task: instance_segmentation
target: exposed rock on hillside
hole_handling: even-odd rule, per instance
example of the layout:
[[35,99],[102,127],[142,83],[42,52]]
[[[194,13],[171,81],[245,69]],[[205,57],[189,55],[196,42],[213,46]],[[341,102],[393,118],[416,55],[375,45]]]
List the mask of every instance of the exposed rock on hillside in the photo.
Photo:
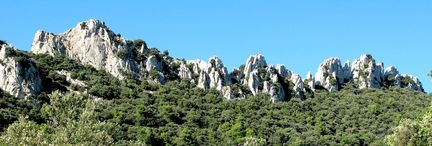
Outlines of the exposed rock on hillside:
[[297,74],[293,74],[291,78],[291,80],[294,84],[293,90],[297,98],[298,97],[302,99],[304,99],[305,98],[304,93],[305,93],[305,89],[304,84],[301,77]]
[[355,83],[357,83],[360,89],[367,88],[380,88],[383,80],[384,68],[384,64],[381,62],[377,64],[372,56],[368,54],[364,55],[361,55],[359,59],[357,59],[353,62],[352,69],[352,76]]
[[98,20],[93,19],[79,23],[76,27],[69,30],[62,34],[55,34],[42,31],[37,31],[34,38],[31,51],[36,54],[47,53],[51,55],[65,55],[83,64],[90,65],[98,69],[103,69],[112,74],[112,75],[121,79],[125,77],[125,72],[130,73],[140,73],[141,69],[136,61],[130,59],[130,55],[135,53],[134,52],[133,48],[127,45],[125,40],[119,35],[113,32],[102,22]]
[[0,88],[5,91],[16,97],[22,98],[26,98],[32,95],[36,95],[42,90],[42,86],[40,77],[38,72],[34,65],[34,62],[29,58],[18,51],[14,47],[7,45],[4,41],[0,46]]
[[315,85],[316,87],[315,83],[315,79],[309,71],[306,76],[306,78],[303,82],[308,85],[311,90],[314,91],[315,91]]
[[331,92],[340,90],[346,83],[351,82],[355,83],[359,88],[379,88],[383,86],[397,86],[414,90],[423,91],[421,83],[416,77],[400,74],[394,67],[390,67],[384,73],[384,64],[375,62],[371,55],[362,55],[351,64],[348,60],[344,65],[338,58],[330,58],[321,63],[314,77],[310,72],[303,81],[300,75],[294,74],[283,65],[268,65],[263,55],[257,54],[249,57],[244,65],[233,70],[230,74],[219,57],[211,57],[208,62],[200,60],[195,60],[187,61],[183,59],[175,59],[171,57],[166,53],[161,54],[157,49],[149,49],[144,41],[128,41],[113,32],[102,22],[92,19],[87,21],[79,23],[76,27],[69,30],[62,34],[54,34],[43,31],[38,31],[35,36],[32,48],[32,52],[37,54],[46,53],[53,55],[64,55],[83,64],[90,65],[98,69],[102,69],[121,79],[132,76],[137,79],[163,83],[170,81],[182,79],[189,80],[198,87],[207,90],[212,88],[221,92],[222,95],[228,99],[246,98],[248,94],[257,95],[261,93],[268,94],[273,102],[281,101],[296,97],[304,99],[306,92],[313,92],[324,88]]
[[321,63],[315,76],[315,84],[323,87],[329,91],[338,91],[341,85],[344,81],[346,77],[345,76],[345,70],[342,68],[340,60],[337,58],[331,58],[329,59],[328,59],[322,63]]
[[263,55],[259,54],[258,54],[254,56],[250,56],[247,60],[245,64],[244,71],[243,69],[243,73],[245,76],[245,80],[244,84],[248,84],[246,83],[249,79],[249,77],[253,71],[254,70],[258,69],[259,67],[263,68],[267,67],[267,64],[265,59]]
[[391,67],[386,68],[384,75],[384,84],[388,85],[389,86],[396,86],[404,88],[408,88],[414,90],[424,92],[424,90],[421,83],[418,78],[411,75],[401,74],[399,72],[394,66],[389,66]]

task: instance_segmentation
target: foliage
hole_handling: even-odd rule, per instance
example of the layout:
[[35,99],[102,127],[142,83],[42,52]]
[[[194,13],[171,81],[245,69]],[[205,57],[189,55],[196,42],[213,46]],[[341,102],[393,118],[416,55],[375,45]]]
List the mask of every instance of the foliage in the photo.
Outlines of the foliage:
[[28,120],[24,118],[20,118],[18,122],[12,124],[0,138],[0,142],[9,145],[46,145],[50,144],[59,145],[109,145],[113,141],[107,130],[112,126],[108,123],[98,121],[95,117],[95,107],[97,103],[90,99],[85,99],[83,96],[69,93],[61,97],[57,91],[50,96],[50,104],[45,104],[42,108],[41,112],[47,120],[47,123],[39,124]]
[[391,88],[384,90],[362,90],[353,92],[351,87],[339,92],[333,93],[323,92],[303,101],[292,99],[288,102],[270,103],[265,95],[261,95],[243,100],[225,101],[214,91],[205,91],[195,88],[188,82],[171,82],[160,87],[156,91],[139,93],[135,99],[127,98],[121,98],[117,100],[103,101],[100,108],[99,118],[111,122],[115,125],[123,125],[117,128],[113,136],[115,142],[130,141],[141,141],[151,145],[161,144],[166,145],[206,145],[218,143],[224,145],[235,145],[255,142],[270,145],[342,145],[347,144],[368,145],[390,133],[392,127],[396,125],[401,118],[412,118],[424,107],[429,106],[429,96],[400,88]]
[[80,23],[81,30],[82,29],[87,29],[88,26],[87,25],[85,22],[84,22]]
[[81,91],[88,90],[90,94],[96,96],[109,99],[112,98],[119,97],[121,90],[117,85],[121,84],[119,80],[108,73],[102,70],[97,70],[92,67],[87,65],[85,66],[80,64],[75,61],[68,58],[64,56],[55,56],[55,57],[45,54],[30,54],[32,58],[36,61],[36,65],[42,79],[42,85],[45,93],[50,93],[56,90],[67,91],[67,87],[71,85],[66,82],[64,78],[58,75],[56,71],[62,71],[62,70],[70,72],[72,78],[77,79],[83,81],[87,84],[87,87],[82,88]]
[[[175,80],[162,85],[142,81],[127,79],[119,80],[108,73],[89,66],[85,66],[62,56],[23,54],[33,57],[42,79],[44,92],[33,99],[36,105],[23,100],[17,99],[1,92],[0,107],[1,128],[8,128],[0,135],[0,144],[9,145],[164,145],[357,145],[392,144],[396,143],[422,145],[430,134],[430,120],[431,110],[427,111],[425,118],[416,120],[404,120],[399,124],[400,119],[413,119],[427,107],[431,106],[431,96],[423,93],[397,87],[391,87],[379,89],[367,89],[359,90],[352,84],[348,83],[338,92],[328,92],[319,90],[308,98],[301,100],[290,95],[286,97],[288,101],[275,103],[270,102],[268,95],[262,94],[251,96],[246,87],[240,84],[231,85],[233,91],[243,91],[247,95],[246,99],[234,100],[225,100],[215,89],[205,90],[198,88],[188,80]],[[65,77],[55,72],[62,70],[71,73],[72,78],[85,82],[86,87],[78,88],[79,94],[66,88],[72,87],[65,81]],[[287,93],[292,93],[293,84],[286,79],[273,86],[282,86]],[[152,54],[161,57],[158,50],[154,49],[146,55]],[[400,124],[395,132],[391,129]],[[149,72],[155,77],[157,72]],[[264,75],[266,70],[260,70]],[[169,74],[164,70],[164,75]]]
[[430,108],[424,113],[423,113],[421,117],[415,120],[409,119],[403,119],[398,127],[394,128],[394,132],[393,134],[386,137],[385,141],[390,145],[432,145],[432,108]]
[[120,58],[125,58],[127,55],[127,51],[125,50],[119,50],[118,52],[117,50],[116,56]]
[[19,116],[27,115],[29,118],[35,121],[41,121],[40,115],[38,110],[37,107],[28,101],[21,99],[16,98],[0,90],[0,131],[3,131],[7,126],[11,124],[15,121],[18,120]]

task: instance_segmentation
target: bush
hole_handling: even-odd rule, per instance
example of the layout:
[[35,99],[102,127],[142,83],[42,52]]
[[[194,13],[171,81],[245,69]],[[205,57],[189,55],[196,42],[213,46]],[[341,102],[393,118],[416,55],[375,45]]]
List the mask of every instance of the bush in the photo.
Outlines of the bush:
[[87,29],[87,24],[84,22],[80,23],[81,30],[82,29]]
[[116,56],[123,59],[127,57],[127,51],[122,49],[123,50],[118,50],[116,54]]
[[144,44],[144,48],[147,48],[147,46],[145,42],[146,41],[140,40],[142,39],[138,39],[133,41],[133,45],[135,49],[140,49],[142,45],[143,46]]
[[17,55],[17,54],[14,48],[8,46],[7,48],[6,46],[5,55],[8,57],[13,57]]
[[150,78],[153,79],[157,79],[159,76],[160,75],[158,71],[154,70],[150,70],[149,74],[150,72]]

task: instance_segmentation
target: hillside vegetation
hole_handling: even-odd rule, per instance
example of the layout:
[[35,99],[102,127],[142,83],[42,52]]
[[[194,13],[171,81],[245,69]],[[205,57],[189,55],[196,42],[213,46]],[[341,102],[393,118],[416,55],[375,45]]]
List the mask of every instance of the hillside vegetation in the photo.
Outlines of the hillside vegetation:
[[[318,91],[314,94],[307,94],[305,99],[293,98],[289,101],[272,103],[268,94],[248,95],[247,99],[227,100],[215,90],[202,90],[188,80],[172,81],[163,85],[127,79],[119,80],[104,71],[97,70],[89,66],[84,66],[64,57],[52,57],[48,55],[40,55],[26,54],[35,59],[36,65],[42,76],[44,91],[39,95],[28,101],[15,98],[1,92],[0,105],[1,132],[0,143],[8,145],[70,145],[207,145],[361,145],[379,145],[400,143],[397,139],[401,132],[397,133],[397,127],[400,123],[401,119],[414,119],[423,113],[426,108],[430,106],[431,96],[417,91],[396,87],[392,87],[377,89],[356,89],[353,84],[346,84],[341,91],[336,92]],[[403,120],[401,130],[417,131],[418,127],[422,128],[421,119],[416,123],[407,122]],[[82,81],[87,86],[79,87],[69,83],[66,76],[59,74],[58,70],[68,71],[73,79]]]

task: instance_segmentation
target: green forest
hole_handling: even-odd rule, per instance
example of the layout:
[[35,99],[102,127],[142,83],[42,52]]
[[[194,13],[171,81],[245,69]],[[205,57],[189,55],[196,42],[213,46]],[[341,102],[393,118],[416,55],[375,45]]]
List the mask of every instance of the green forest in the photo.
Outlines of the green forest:
[[[268,94],[248,95],[247,99],[227,100],[216,90],[202,90],[188,80],[170,81],[164,85],[130,79],[119,80],[104,71],[80,64],[63,56],[37,55],[30,53],[17,53],[24,59],[33,58],[41,75],[45,91],[29,100],[16,98],[4,92],[0,92],[0,145],[188,145],[248,145],[252,146],[269,145],[404,145],[432,145],[432,110],[431,106],[432,96],[425,93],[397,87],[383,87],[379,89],[358,89],[348,82],[341,91],[336,92],[318,91],[313,94],[307,94],[305,99],[293,98],[288,101],[272,103]],[[68,83],[65,76],[57,74],[55,70],[65,70],[72,73],[72,77],[84,81],[88,86],[84,87],[76,86]]]

